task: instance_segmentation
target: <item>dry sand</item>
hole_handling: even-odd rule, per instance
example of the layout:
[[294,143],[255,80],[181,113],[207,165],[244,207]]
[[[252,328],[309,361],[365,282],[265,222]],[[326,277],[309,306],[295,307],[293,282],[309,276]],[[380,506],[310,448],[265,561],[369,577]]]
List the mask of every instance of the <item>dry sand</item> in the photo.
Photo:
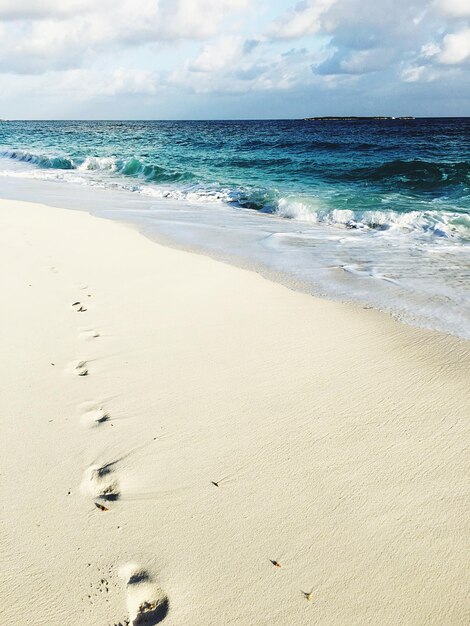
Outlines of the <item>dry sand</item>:
[[248,272],[196,255],[159,246],[128,227],[81,213],[11,201],[0,201],[1,335],[1,529],[0,623],[4,626],[102,626],[163,623],[167,626],[252,625],[469,625],[469,552],[470,520],[468,498],[469,343],[449,336],[404,326],[377,312],[296,293]]

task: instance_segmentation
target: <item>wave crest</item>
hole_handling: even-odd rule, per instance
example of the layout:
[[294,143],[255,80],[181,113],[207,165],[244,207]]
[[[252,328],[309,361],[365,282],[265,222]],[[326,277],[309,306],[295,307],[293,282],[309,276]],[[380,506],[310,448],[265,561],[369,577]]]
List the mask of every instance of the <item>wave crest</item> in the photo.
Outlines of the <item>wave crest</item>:
[[281,217],[349,228],[380,231],[393,230],[405,232],[412,232],[467,241],[470,241],[470,216],[446,211],[415,211],[402,212],[391,210],[359,210],[328,208],[322,207],[320,200],[310,199],[308,201],[291,198],[281,198],[274,212]]
[[406,187],[424,190],[433,190],[443,187],[458,185],[468,185],[470,181],[470,163],[466,161],[451,163],[443,163],[418,160],[407,161],[401,160],[392,160],[375,167],[357,168],[348,172],[338,175],[337,179],[358,182],[365,182],[398,183]]
[[88,156],[84,158],[77,157],[73,158],[60,155],[49,155],[20,150],[5,150],[0,153],[1,157],[32,164],[43,169],[76,170],[83,172],[100,171],[118,174],[128,177],[140,178],[150,182],[185,182],[193,179],[192,173],[184,171],[166,169],[156,164],[146,163],[135,157],[121,159],[114,156],[104,157]]
[[21,150],[5,150],[0,153],[1,157],[15,160],[30,163],[39,167],[50,169],[60,169],[67,170],[74,169],[73,161],[69,158],[64,156],[51,156],[39,154]]

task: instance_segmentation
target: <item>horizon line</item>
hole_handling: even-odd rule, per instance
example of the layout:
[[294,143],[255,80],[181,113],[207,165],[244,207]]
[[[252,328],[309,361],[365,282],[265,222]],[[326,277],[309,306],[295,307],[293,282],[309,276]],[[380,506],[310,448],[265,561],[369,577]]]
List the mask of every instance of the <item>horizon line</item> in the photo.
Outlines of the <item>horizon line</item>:
[[320,120],[328,121],[328,118],[335,118],[335,120],[345,119],[374,120],[381,121],[396,120],[409,121],[421,119],[470,119],[469,115],[443,115],[423,116],[409,115],[325,115],[298,117],[292,117],[280,118],[276,117],[270,118],[124,118],[20,118],[0,118],[0,122],[50,122],[54,121],[61,122],[75,122],[79,121],[96,122],[111,122],[115,121],[130,122],[200,122],[204,121],[209,122],[247,122],[251,121],[255,122],[278,121],[303,121]]

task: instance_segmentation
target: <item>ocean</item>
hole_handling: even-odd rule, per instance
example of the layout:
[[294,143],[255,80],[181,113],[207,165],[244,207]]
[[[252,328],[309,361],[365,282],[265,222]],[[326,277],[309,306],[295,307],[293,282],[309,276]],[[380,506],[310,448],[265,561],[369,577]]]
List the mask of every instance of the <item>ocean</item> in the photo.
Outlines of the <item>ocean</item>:
[[244,121],[0,121],[0,196],[27,199],[88,210],[102,216],[136,224],[147,236],[254,269],[285,284],[315,294],[346,301],[356,301],[391,313],[406,322],[470,338],[470,118],[417,119],[405,120],[310,121],[296,120]]

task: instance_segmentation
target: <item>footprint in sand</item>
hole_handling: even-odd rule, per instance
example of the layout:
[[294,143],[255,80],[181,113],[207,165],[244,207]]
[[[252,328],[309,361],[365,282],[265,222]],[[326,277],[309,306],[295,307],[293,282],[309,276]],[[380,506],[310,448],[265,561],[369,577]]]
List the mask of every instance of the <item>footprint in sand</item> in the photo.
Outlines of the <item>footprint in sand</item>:
[[153,626],[164,620],[169,610],[169,602],[167,596],[154,580],[150,573],[136,564],[130,563],[121,568],[119,574],[126,586],[128,618],[128,623],[132,626]]
[[118,499],[120,495],[119,484],[114,472],[113,471],[114,462],[102,466],[94,465],[90,466],[84,473],[81,485],[81,491],[95,499],[107,501],[114,501]]
[[87,340],[91,340],[100,337],[100,333],[96,330],[92,329],[87,329],[80,331],[79,337],[82,339]]
[[72,309],[76,311],[77,312],[86,312],[87,310],[85,306],[79,301],[75,301],[75,302],[71,304]]
[[84,426],[92,427],[97,426],[106,422],[110,421],[110,417],[107,411],[101,407],[99,407],[90,410],[84,413],[81,418],[81,421]]
[[88,374],[88,369],[87,362],[85,361],[79,361],[74,364],[74,372],[79,376],[87,376]]

